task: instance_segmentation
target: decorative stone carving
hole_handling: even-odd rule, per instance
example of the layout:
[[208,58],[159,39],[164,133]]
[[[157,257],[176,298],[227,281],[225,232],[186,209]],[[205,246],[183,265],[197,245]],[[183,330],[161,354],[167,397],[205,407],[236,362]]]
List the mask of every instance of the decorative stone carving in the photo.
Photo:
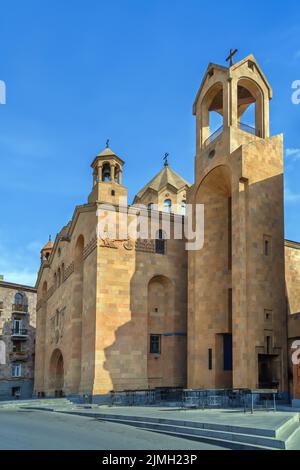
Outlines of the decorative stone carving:
[[85,247],[83,251],[83,259],[85,260],[94,250],[97,246],[97,239],[95,236]]
[[51,321],[51,344],[56,343],[54,344],[58,344],[60,340],[63,336],[64,332],[65,310],[65,307],[61,310],[57,310],[55,315],[51,318],[50,323]]
[[153,240],[142,239],[138,239],[137,241],[136,239],[135,245],[136,251],[152,253],[156,252],[155,251],[155,244]]
[[130,251],[134,250],[135,246],[135,245],[134,241],[133,241],[129,239],[123,243],[124,248],[129,251]]
[[115,242],[117,241],[112,239],[107,238],[103,239],[104,238],[101,238],[100,245],[100,247],[110,248],[114,249],[118,249],[118,248]]
[[69,278],[74,271],[74,262],[73,262],[65,269],[64,276],[64,282]]

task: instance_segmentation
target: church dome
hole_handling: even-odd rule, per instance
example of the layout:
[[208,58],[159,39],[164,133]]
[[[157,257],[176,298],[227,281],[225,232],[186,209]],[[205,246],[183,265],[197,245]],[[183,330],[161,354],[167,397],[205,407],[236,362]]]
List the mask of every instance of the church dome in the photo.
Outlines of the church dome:
[[42,249],[43,250],[49,250],[50,248],[50,251],[53,247],[53,243],[50,238],[48,241]]
[[48,260],[50,256],[54,245],[51,239],[51,237],[49,237],[49,239],[47,243],[44,246],[41,251],[41,261],[48,261]]
[[190,187],[190,184],[173,170],[166,164],[163,169],[148,183],[139,191],[135,197],[134,203],[138,201],[136,200],[140,200],[149,189],[154,191],[159,192],[169,185],[173,187],[177,191]]

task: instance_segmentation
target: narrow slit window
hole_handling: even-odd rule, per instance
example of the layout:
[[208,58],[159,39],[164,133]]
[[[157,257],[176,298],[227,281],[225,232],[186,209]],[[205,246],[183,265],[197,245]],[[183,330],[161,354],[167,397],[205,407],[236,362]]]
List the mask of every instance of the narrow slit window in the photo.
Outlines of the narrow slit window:
[[263,239],[263,250],[264,256],[270,256],[271,254],[272,243],[271,242],[271,237],[266,235],[265,235]]
[[232,269],[232,199],[230,196],[228,199],[228,270],[231,271]]
[[208,349],[208,369],[211,370],[213,369],[212,358],[212,349]]

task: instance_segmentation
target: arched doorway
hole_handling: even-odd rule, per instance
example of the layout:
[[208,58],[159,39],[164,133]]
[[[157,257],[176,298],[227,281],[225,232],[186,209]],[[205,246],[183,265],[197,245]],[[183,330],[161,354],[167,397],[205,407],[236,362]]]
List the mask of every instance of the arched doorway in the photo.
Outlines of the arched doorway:
[[50,362],[50,373],[51,389],[54,390],[55,397],[63,396],[64,382],[64,362],[62,352],[57,348],[52,354]]

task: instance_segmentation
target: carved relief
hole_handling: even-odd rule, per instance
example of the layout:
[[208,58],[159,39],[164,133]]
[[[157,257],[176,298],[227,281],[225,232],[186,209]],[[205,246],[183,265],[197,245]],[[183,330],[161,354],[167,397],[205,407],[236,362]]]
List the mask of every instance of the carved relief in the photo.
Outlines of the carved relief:
[[100,243],[99,246],[109,248],[118,249],[118,245],[121,244],[127,251],[131,251],[135,249],[137,251],[152,253],[156,252],[155,251],[155,245],[154,240],[140,239],[134,240],[130,239],[122,240],[118,240],[106,238],[104,239],[100,239]]
[[51,321],[51,344],[58,344],[60,340],[63,336],[64,332],[65,310],[65,308],[64,308],[60,310],[57,310],[55,315],[51,318],[50,323]]
[[40,299],[37,303],[36,305],[36,309],[37,311],[41,308],[45,306],[46,302],[44,299]]
[[116,249],[118,248],[116,244],[116,240],[111,239],[107,238],[103,239],[102,237],[100,240],[100,247],[103,247]]
[[123,244],[124,248],[129,251],[133,250],[135,247],[135,242],[130,239],[126,240]]
[[83,251],[83,259],[85,260],[94,250],[97,246],[97,239],[95,236],[85,247]]
[[73,262],[65,269],[64,276],[64,281],[66,281],[71,275],[74,271],[74,262]]
[[155,244],[153,240],[141,239],[137,239],[135,245],[136,251],[152,253],[156,252],[155,251]]
[[48,290],[46,296],[47,301],[53,294],[55,290],[55,286],[53,284]]

